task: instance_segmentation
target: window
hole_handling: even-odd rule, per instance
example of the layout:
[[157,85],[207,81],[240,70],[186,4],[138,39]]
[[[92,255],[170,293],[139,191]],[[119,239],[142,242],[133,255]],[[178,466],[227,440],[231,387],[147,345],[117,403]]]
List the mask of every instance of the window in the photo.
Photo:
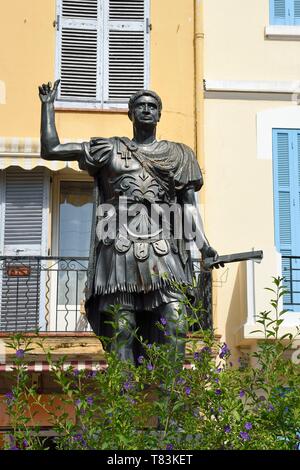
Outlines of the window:
[[274,176],[274,196],[275,218],[275,234],[276,246],[282,255],[282,272],[285,279],[286,288],[291,292],[284,297],[284,302],[285,308],[296,311],[300,311],[300,130],[273,129],[273,136]]
[[57,106],[76,108],[97,108],[101,109],[126,108],[129,97],[137,90],[147,88],[149,80],[149,0],[57,0],[57,16],[56,20],[57,36],[56,77],[61,79],[58,97]]
[[300,25],[300,0],[270,0],[270,25]]
[[39,258],[47,254],[48,212],[49,182],[49,173],[43,168],[37,168],[31,171],[23,170],[12,166],[4,173],[2,194],[3,200],[1,240],[1,252],[6,258],[1,261],[0,266],[0,331],[33,331],[39,327],[39,320],[44,314],[43,284],[44,280],[44,272],[40,269]]

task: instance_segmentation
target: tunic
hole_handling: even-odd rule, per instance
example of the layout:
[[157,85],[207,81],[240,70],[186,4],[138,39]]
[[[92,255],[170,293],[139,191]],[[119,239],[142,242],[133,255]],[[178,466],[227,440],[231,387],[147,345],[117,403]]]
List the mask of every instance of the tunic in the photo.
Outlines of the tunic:
[[[84,154],[79,163],[81,169],[86,170],[94,179],[95,202],[86,298],[86,309],[88,317],[105,311],[111,304],[120,304],[124,307],[136,311],[150,311],[164,303],[168,303],[180,298],[173,286],[174,282],[187,285],[192,280],[188,253],[183,236],[178,234],[182,225],[182,215],[178,209],[182,192],[191,185],[196,192],[202,187],[202,174],[193,151],[186,145],[163,140],[146,145],[140,145],[126,138],[113,137],[108,139],[102,138],[94,138],[83,144]],[[173,220],[168,214],[174,209]]]

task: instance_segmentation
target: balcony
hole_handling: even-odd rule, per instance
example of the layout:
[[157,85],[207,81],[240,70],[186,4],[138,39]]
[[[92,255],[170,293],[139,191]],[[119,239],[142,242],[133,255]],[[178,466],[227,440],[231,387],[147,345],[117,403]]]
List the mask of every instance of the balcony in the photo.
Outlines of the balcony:
[[1,298],[0,309],[0,332],[34,332],[38,330],[42,332],[84,332],[91,331],[84,313],[84,292],[86,281],[88,258],[46,257],[0,257],[0,294]]
[[[88,258],[50,257],[33,256],[29,257],[15,256],[1,256],[0,261],[0,333],[17,332],[33,333],[37,330],[41,333],[92,333],[84,312],[84,296],[87,274]],[[198,286],[196,290],[196,299],[203,299],[203,307],[207,313],[202,326],[211,327],[211,278],[210,273],[202,272],[199,260],[194,260],[193,265],[194,273],[198,280]]]

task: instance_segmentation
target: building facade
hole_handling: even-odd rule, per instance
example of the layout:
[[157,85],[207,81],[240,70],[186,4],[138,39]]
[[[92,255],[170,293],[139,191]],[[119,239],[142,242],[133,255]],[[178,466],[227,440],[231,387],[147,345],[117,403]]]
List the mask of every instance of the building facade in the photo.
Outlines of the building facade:
[[[0,56],[0,254],[1,258],[0,317],[0,334],[2,343],[12,330],[33,332],[37,327],[58,356],[66,354],[73,365],[80,368],[101,367],[103,357],[99,342],[90,331],[85,318],[83,304],[93,195],[91,178],[73,162],[46,162],[40,158],[39,138],[40,112],[38,86],[47,81],[61,80],[56,106],[56,124],[61,141],[88,141],[90,137],[131,136],[132,131],[126,108],[127,99],[136,89],[149,88],[158,92],[163,101],[163,111],[157,137],[184,143],[195,149],[206,183],[200,192],[199,204],[209,241],[222,254],[262,249],[265,255],[260,266],[252,262],[231,264],[213,274],[213,322],[217,334],[229,344],[235,358],[255,347],[262,336],[250,332],[257,329],[257,312],[269,309],[269,294],[263,287],[271,287],[272,276],[285,276],[290,293],[284,297],[284,305],[289,311],[281,328],[283,333],[296,331],[300,315],[299,235],[300,199],[300,110],[299,106],[300,80],[300,2],[296,0],[144,0],[125,1],[109,0],[13,0],[2,7],[0,35],[2,45]],[[43,393],[54,393],[55,389],[43,372],[45,358],[37,346],[32,355],[32,374],[38,374]],[[4,348],[5,359],[0,366],[0,394],[8,390],[10,365],[14,352]],[[0,426],[7,427],[8,423],[0,412]]]
[[[1,18],[1,42],[7,46],[1,48],[0,105],[0,252],[1,259],[0,318],[0,333],[2,344],[11,332],[20,331],[33,335],[37,328],[58,357],[67,353],[69,363],[78,368],[101,368],[103,357],[101,346],[90,330],[84,314],[84,290],[89,248],[93,199],[91,178],[73,162],[48,162],[40,158],[39,130],[40,126],[40,104],[38,96],[38,86],[48,81],[61,80],[58,97],[55,105],[57,130],[61,141],[89,141],[90,137],[132,136],[132,125],[127,116],[128,97],[139,88],[154,89],[163,99],[163,111],[157,137],[182,142],[195,149],[197,140],[196,73],[196,58],[194,44],[196,2],[192,0],[137,0],[131,1],[95,0],[27,0],[23,2],[12,1],[3,6]],[[30,357],[32,375],[37,374],[43,394],[58,392],[44,370],[46,359],[37,345]],[[0,366],[0,394],[9,390],[11,365],[15,352],[5,348],[5,359]],[[5,415],[0,412],[0,426],[8,426]],[[47,427],[47,420],[41,423]]]
[[258,313],[270,309],[270,292],[263,288],[273,287],[272,277],[284,276],[286,288],[291,292],[283,298],[283,307],[289,310],[281,327],[281,333],[295,333],[300,318],[299,290],[299,231],[300,223],[299,200],[299,139],[300,113],[299,103],[300,39],[299,12],[300,2],[296,0],[261,0],[247,1],[230,0],[223,2],[214,0],[203,2],[204,61],[204,163],[206,186],[204,208],[208,234],[220,251],[227,253],[262,249],[265,257],[260,265],[252,262],[235,264],[215,275],[215,324],[237,354],[245,348],[255,348],[261,334],[251,332],[260,328],[256,322]]

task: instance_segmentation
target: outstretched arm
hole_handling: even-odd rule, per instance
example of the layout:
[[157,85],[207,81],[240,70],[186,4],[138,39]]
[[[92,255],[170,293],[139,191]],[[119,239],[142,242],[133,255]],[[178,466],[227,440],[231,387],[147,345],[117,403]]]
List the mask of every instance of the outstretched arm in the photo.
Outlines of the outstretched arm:
[[51,88],[50,82],[39,87],[39,96],[42,103],[41,122],[41,157],[47,160],[64,160],[62,161],[78,160],[84,153],[81,143],[74,143],[60,144],[55,124],[55,118],[54,103],[59,83],[58,79]]

